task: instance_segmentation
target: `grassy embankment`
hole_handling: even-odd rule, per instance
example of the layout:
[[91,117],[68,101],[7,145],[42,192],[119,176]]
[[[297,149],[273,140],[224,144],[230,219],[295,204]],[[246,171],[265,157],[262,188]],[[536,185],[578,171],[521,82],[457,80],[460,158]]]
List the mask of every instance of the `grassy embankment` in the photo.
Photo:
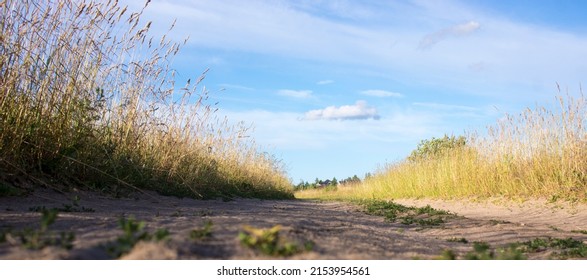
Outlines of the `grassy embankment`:
[[134,12],[113,2],[57,0],[50,4],[29,0],[8,0],[0,2],[0,187],[2,193],[18,192],[13,186],[33,188],[39,186],[63,187],[74,186],[117,193],[121,190],[155,190],[161,193],[202,198],[233,196],[279,198],[292,197],[290,189],[291,184],[278,160],[260,151],[254,141],[246,137],[248,127],[244,125],[229,125],[227,120],[214,114],[217,110],[208,103],[208,91],[199,86],[203,76],[190,80],[180,90],[176,82],[177,74],[170,64],[183,44],[149,36],[149,28],[157,23],[140,21],[143,11]]
[[562,200],[571,201],[587,201],[587,100],[582,93],[578,97],[566,96],[557,98],[557,106],[528,109],[516,116],[509,115],[482,132],[474,132],[462,137],[447,137],[422,141],[412,155],[404,160],[387,166],[359,185],[339,188],[335,190],[309,190],[296,193],[296,197],[305,198],[340,199],[436,198],[442,199],[465,198],[498,198],[515,200],[531,198],[546,199],[550,201]]

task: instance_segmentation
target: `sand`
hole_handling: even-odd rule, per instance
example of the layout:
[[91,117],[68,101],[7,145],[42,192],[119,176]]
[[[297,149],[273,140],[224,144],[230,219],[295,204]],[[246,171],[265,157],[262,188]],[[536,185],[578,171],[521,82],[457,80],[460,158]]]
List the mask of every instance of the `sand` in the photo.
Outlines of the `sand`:
[[[447,248],[462,256],[472,248],[471,243],[476,241],[487,242],[494,248],[505,246],[509,243],[547,237],[560,238],[570,237],[586,242],[587,235],[577,231],[587,230],[587,207],[583,205],[548,204],[543,201],[529,201],[517,204],[463,201],[399,200],[400,204],[421,206],[430,205],[436,208],[448,210],[459,215],[440,226],[405,225],[398,222],[387,222],[383,217],[367,215],[356,205],[340,202],[323,202],[307,200],[273,200],[239,199],[230,201],[182,199],[157,195],[153,193],[138,194],[125,198],[114,198],[90,192],[78,191],[64,194],[43,189],[25,197],[0,197],[0,230],[18,231],[27,228],[38,228],[41,214],[30,210],[35,207],[62,208],[64,204],[71,204],[74,196],[79,197],[77,210],[84,208],[95,212],[60,212],[56,222],[49,229],[53,231],[73,232],[76,238],[71,250],[50,246],[40,250],[23,249],[16,238],[10,236],[6,242],[0,244],[0,259],[112,259],[103,247],[123,234],[117,223],[121,217],[134,217],[145,222],[148,232],[165,227],[171,234],[166,242],[140,242],[128,254],[122,255],[122,259],[372,259],[435,259]],[[310,241],[314,244],[312,250],[285,257],[268,256],[242,245],[237,237],[245,224],[264,229],[281,224],[281,237],[299,244]],[[191,231],[202,227],[208,219],[213,223],[211,236],[195,240],[190,238]],[[528,254],[529,259],[545,259],[553,252],[549,250]],[[451,238],[464,238],[470,243],[450,242]]]

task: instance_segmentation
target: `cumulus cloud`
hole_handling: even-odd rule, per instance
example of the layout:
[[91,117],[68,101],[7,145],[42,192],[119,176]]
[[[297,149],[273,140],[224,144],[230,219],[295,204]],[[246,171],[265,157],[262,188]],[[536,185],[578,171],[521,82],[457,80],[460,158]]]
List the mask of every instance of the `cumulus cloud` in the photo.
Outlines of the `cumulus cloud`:
[[353,105],[345,105],[338,107],[334,106],[330,106],[323,109],[313,110],[306,112],[304,119],[307,120],[358,120],[369,119],[371,118],[376,120],[380,118],[375,107],[369,106],[366,101],[360,100]]
[[310,90],[292,90],[282,89],[277,92],[278,95],[296,98],[304,99],[313,97],[312,95],[312,91]]
[[333,80],[320,80],[322,81],[318,81],[317,84],[319,85],[323,85],[335,83],[334,82]]
[[399,93],[395,92],[388,91],[382,90],[365,90],[360,92],[363,95],[378,97],[403,97],[403,95]]
[[450,37],[459,37],[468,35],[474,32],[480,28],[480,24],[475,21],[470,21],[465,23],[456,25],[428,34],[420,41],[419,48],[423,49],[431,47],[441,41],[446,39]]

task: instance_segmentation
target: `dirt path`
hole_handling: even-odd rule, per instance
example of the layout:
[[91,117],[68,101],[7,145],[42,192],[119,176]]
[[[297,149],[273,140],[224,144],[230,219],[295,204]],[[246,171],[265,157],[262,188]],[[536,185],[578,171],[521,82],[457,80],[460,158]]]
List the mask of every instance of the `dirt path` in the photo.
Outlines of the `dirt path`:
[[[69,208],[79,212],[60,212],[56,222],[49,228],[54,231],[74,232],[76,237],[71,251],[50,246],[40,250],[29,250],[21,248],[15,234],[8,234],[5,242],[0,244],[0,259],[101,259],[110,258],[103,245],[113,241],[123,234],[117,223],[122,216],[133,216],[146,223],[146,229],[152,232],[163,227],[170,232],[170,240],[160,243],[140,243],[122,258],[155,259],[244,259],[273,258],[241,245],[237,237],[245,224],[264,229],[281,224],[280,236],[300,245],[309,240],[315,244],[311,250],[288,257],[295,259],[409,259],[416,258],[429,259],[438,257],[445,249],[450,249],[460,256],[471,250],[471,242],[478,241],[488,242],[494,248],[505,246],[509,243],[547,237],[562,238],[572,237],[585,242],[587,235],[578,231],[587,229],[587,213],[584,206],[562,209],[550,208],[538,203],[516,206],[495,206],[494,204],[413,200],[400,201],[407,205],[431,206],[452,211],[460,215],[439,226],[404,225],[399,222],[388,222],[382,217],[368,215],[360,211],[359,206],[338,202],[322,202],[297,200],[281,201],[242,199],[225,202],[221,201],[202,201],[152,195],[141,195],[135,198],[114,199],[91,193],[72,193],[65,195],[46,190],[23,198],[0,198],[0,230],[18,232],[25,228],[38,228],[40,214],[33,208]],[[201,229],[206,221],[212,221],[211,236],[195,240],[190,238],[190,232],[194,229]],[[528,258],[547,258],[551,249],[529,254]],[[78,206],[74,206],[72,200],[75,195],[79,197]],[[462,238],[469,243],[453,242]]]

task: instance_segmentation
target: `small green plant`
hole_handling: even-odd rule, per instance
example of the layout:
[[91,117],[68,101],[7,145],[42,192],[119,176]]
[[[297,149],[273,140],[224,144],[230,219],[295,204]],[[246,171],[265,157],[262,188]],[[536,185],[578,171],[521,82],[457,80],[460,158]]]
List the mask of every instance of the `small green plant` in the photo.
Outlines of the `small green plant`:
[[487,243],[483,242],[474,242],[473,245],[473,251],[469,252],[465,255],[465,259],[470,260],[484,260],[495,259],[494,254],[491,250],[490,252],[490,247]]
[[171,213],[171,217],[180,217],[184,215],[180,212],[182,211],[176,210],[172,215]]
[[199,216],[203,217],[208,216],[210,216],[214,213],[211,210],[207,209],[205,210],[199,210],[194,212],[194,216]]
[[511,224],[511,222],[503,220],[495,220],[491,219],[489,222],[493,225],[504,224]]
[[467,244],[468,242],[468,240],[466,238],[462,237],[461,238],[455,237],[451,237],[453,238],[449,238],[445,240],[449,242],[454,242]]
[[117,258],[131,251],[134,246],[140,241],[152,241],[159,242],[167,239],[169,235],[168,229],[159,229],[153,234],[150,233],[144,230],[145,226],[145,222],[136,220],[132,216],[127,219],[123,217],[119,220],[119,225],[123,232],[122,236],[118,237],[115,242],[107,245],[106,250],[111,256]]
[[[473,242],[473,249],[469,252],[464,255],[463,259],[470,260],[523,260],[527,258],[519,248],[514,244],[510,244],[508,247],[496,249],[496,250],[491,249],[490,245],[484,242]],[[454,251],[447,249],[442,252],[438,259],[447,260],[455,260],[460,258]]]
[[576,233],[587,234],[587,230],[571,230],[572,233]]
[[473,260],[522,260],[526,259],[526,257],[521,250],[518,249],[515,245],[511,244],[504,248],[500,248],[492,251],[488,243],[482,242],[475,242],[473,246],[473,251],[466,254],[464,259]]
[[363,205],[365,209],[365,212],[371,215],[384,216],[389,222],[394,222],[399,219],[401,223],[406,225],[417,224],[423,226],[437,226],[445,223],[445,218],[454,216],[455,215],[447,211],[435,209],[428,205],[424,207],[409,207],[392,202],[375,200],[365,200],[367,201],[358,202]]
[[554,231],[561,231],[561,229],[555,226],[550,226],[548,227]]
[[212,235],[212,229],[213,223],[211,220],[207,220],[204,224],[203,228],[195,229],[191,231],[190,232],[190,238],[194,240],[202,239],[204,238],[211,237]]
[[7,241],[7,240],[6,236],[8,235],[10,231],[5,229],[1,229],[3,230],[0,230],[0,243],[3,243]]
[[80,207],[79,205],[67,204],[62,204],[62,207],[58,208],[50,208],[50,209],[45,206],[39,206],[29,207],[29,211],[34,212],[41,212],[50,210],[54,210],[60,212],[94,212],[96,211],[92,208]]
[[548,249],[556,249],[557,251],[553,252],[552,257],[564,259],[569,258],[583,258],[587,257],[587,244],[579,240],[571,238],[562,239],[549,237],[547,238],[537,238],[529,241],[517,243],[513,244],[522,251],[527,252],[538,252],[545,251]]
[[58,246],[65,249],[69,249],[73,248],[73,241],[75,240],[75,236],[73,232],[58,232],[50,231],[49,228],[56,220],[58,215],[58,211],[54,209],[49,210],[43,209],[39,229],[24,228],[24,230],[15,232],[6,231],[2,233],[1,239],[5,241],[8,235],[14,235],[19,240],[22,247],[27,249],[38,250],[50,246]]
[[[281,237],[279,233],[281,229],[281,225],[277,225],[269,229],[262,229],[249,226],[243,226],[244,231],[240,232],[238,238],[243,245],[249,248],[256,249],[267,255],[274,256],[290,256],[302,251],[296,243],[287,241]],[[314,245],[312,242],[305,242],[304,249],[309,250],[313,249]]]
[[26,194],[26,191],[23,190],[12,186],[9,184],[2,181],[0,181],[0,197],[20,196],[22,196]]
[[449,249],[445,249],[442,253],[437,259],[442,260],[456,260],[457,258],[457,256],[455,252]]

